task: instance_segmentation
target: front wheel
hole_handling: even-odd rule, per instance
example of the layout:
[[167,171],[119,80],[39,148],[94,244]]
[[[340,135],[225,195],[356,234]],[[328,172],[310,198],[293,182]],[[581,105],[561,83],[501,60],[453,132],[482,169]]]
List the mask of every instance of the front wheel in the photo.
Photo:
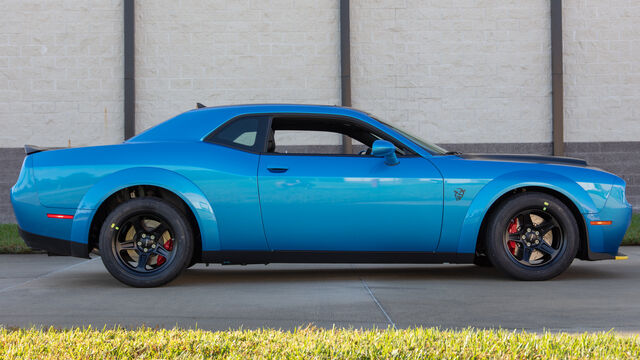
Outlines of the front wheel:
[[99,241],[100,254],[103,262],[108,271],[118,280],[128,285],[136,287],[153,287],[166,284],[178,276],[191,261],[193,250],[193,236],[189,223],[183,214],[171,205],[157,198],[139,198],[130,200],[117,206],[107,217],[101,229]]
[[521,280],[546,280],[557,276],[566,270],[572,262],[577,253],[579,245],[579,232],[575,217],[567,206],[555,197],[544,193],[526,192],[514,196],[506,200],[488,219],[485,236],[487,254],[493,265],[511,277]]

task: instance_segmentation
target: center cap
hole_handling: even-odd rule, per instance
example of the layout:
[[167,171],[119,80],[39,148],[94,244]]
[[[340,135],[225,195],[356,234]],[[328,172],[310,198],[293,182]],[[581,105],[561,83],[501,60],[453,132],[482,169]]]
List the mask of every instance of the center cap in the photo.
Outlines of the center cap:
[[526,246],[529,247],[535,246],[539,243],[538,236],[535,232],[530,231],[525,233],[524,238]]
[[140,245],[143,247],[147,247],[151,246],[154,242],[147,234],[144,233],[140,235],[139,238],[138,242],[142,244]]

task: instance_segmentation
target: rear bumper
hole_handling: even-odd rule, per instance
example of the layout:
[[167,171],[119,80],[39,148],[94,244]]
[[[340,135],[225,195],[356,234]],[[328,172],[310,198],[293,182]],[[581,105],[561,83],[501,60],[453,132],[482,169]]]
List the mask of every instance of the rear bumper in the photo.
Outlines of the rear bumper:
[[89,258],[88,245],[80,243],[34,234],[23,230],[19,227],[19,234],[28,246],[33,249],[42,250],[46,251],[51,254],[84,258]]

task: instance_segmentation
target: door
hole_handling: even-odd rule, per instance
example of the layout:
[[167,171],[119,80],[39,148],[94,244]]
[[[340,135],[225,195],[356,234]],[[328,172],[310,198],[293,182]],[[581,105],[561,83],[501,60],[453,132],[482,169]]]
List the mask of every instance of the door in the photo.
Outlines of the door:
[[[312,144],[308,153],[300,154],[300,146],[295,147],[296,154],[277,150],[276,144],[271,144],[268,152],[261,155],[258,170],[258,186],[264,229],[269,247],[273,250],[376,251],[432,251],[436,249],[440,234],[443,200],[443,182],[438,170],[425,158],[405,154],[399,149],[399,163],[394,166],[386,165],[384,159],[367,155],[368,150],[363,150],[359,155],[323,154],[329,145]],[[347,133],[366,148],[373,141],[365,136],[358,135],[351,124]],[[278,123],[274,122],[270,141],[278,142]],[[295,122],[289,121],[285,128],[290,132],[296,128]],[[306,119],[302,131],[308,131],[314,127]],[[333,126],[331,131],[341,135],[340,128]],[[382,136],[373,134],[376,139]]]

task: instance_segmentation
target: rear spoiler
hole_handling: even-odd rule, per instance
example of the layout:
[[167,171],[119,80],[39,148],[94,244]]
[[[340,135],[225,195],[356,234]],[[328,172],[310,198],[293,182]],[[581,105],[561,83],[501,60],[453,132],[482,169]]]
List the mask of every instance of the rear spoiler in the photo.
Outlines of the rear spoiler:
[[44,151],[50,150],[50,148],[41,147],[32,145],[25,145],[24,148],[26,155],[28,155]]

